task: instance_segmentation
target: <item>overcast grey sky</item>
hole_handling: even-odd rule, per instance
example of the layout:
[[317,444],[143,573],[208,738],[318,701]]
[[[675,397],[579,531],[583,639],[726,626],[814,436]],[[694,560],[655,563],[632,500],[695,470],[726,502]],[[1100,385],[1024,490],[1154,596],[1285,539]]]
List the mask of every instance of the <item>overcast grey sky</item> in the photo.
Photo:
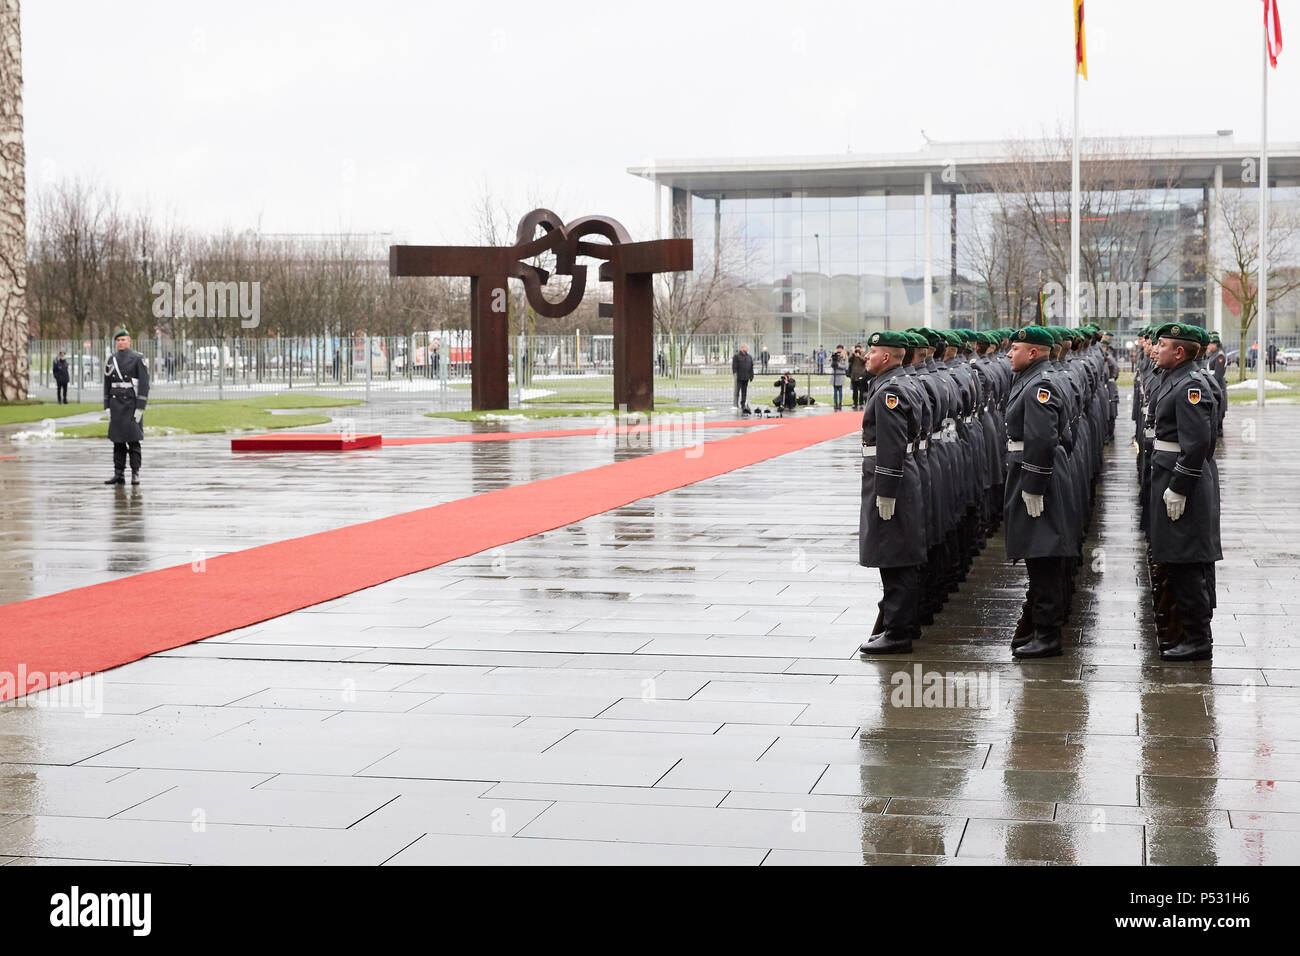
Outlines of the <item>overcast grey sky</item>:
[[[355,2],[83,0],[27,0],[23,5],[26,140],[30,189],[61,176],[95,177],[134,206],[147,205],[196,228],[260,227],[270,232],[387,231],[416,242],[466,242],[470,207],[484,186],[516,206],[541,197],[566,218],[593,213],[614,215],[640,235],[653,227],[652,187],[624,171],[655,158],[900,151],[920,148],[922,127],[933,140],[995,139],[1040,133],[1070,123],[1072,95],[1071,0],[870,0],[788,3],[669,0],[641,4],[514,2]],[[1201,134],[1232,127],[1240,143],[1260,136],[1261,0],[1087,0],[1089,79],[1082,88],[1083,135]],[[1300,142],[1300,0],[1282,0],[1278,7],[1287,47],[1270,79],[1270,141]]]

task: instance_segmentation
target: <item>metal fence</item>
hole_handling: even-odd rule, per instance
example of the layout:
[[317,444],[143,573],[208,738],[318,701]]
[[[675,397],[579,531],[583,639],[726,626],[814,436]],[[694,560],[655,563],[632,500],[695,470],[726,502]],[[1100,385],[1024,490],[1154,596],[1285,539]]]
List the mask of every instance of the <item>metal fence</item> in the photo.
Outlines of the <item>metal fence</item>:
[[[132,347],[143,354],[150,371],[152,396],[173,399],[217,399],[300,390],[372,401],[421,400],[450,408],[469,407],[473,348],[468,330],[389,337],[380,336],[150,340],[133,342]],[[683,404],[730,404],[733,398],[732,357],[743,344],[754,358],[755,380],[750,387],[750,402],[766,402],[776,378],[786,371],[796,374],[800,391],[829,396],[829,355],[837,344],[851,349],[857,340],[816,341],[808,337],[758,333],[659,335],[654,338],[655,388],[659,401]],[[511,342],[509,379],[512,386],[512,405],[533,401],[590,403],[612,398],[612,336],[578,334],[519,336]],[[66,354],[70,375],[69,398],[96,403],[102,399],[104,367],[112,342],[33,340],[29,344],[29,392],[38,398],[54,395],[53,363],[60,350]],[[1285,334],[1269,340],[1279,349],[1300,349],[1300,334]],[[1226,330],[1223,348],[1231,355],[1238,350],[1236,330]],[[1300,357],[1281,356],[1277,367],[1300,368]],[[1116,342],[1122,368],[1127,365],[1123,342]],[[817,357],[822,347],[828,356],[824,362]],[[1253,368],[1248,344],[1246,365]]]

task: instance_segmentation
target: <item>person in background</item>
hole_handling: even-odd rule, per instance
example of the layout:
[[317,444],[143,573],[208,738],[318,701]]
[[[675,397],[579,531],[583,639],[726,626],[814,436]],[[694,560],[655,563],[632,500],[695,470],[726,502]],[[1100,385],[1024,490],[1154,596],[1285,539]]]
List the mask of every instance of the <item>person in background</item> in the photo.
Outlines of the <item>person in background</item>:
[[748,407],[747,402],[747,390],[749,382],[753,379],[754,369],[753,357],[749,354],[747,345],[741,345],[739,350],[733,355],[732,364],[733,380],[734,384],[733,393],[733,407],[743,410]]
[[831,357],[831,370],[834,411],[841,411],[844,384],[847,376],[848,364],[848,358],[844,351],[843,345],[838,345]]
[[57,404],[68,404],[67,392],[69,381],[69,375],[68,366],[64,352],[60,351],[52,366],[52,372],[57,388]]
[[792,409],[796,407],[797,400],[796,395],[796,384],[791,374],[786,372],[773,384],[779,391],[773,402],[774,406],[785,409]]
[[867,371],[866,354],[860,342],[854,349],[849,358],[848,369],[848,374],[852,388],[853,410],[862,410],[867,380]]

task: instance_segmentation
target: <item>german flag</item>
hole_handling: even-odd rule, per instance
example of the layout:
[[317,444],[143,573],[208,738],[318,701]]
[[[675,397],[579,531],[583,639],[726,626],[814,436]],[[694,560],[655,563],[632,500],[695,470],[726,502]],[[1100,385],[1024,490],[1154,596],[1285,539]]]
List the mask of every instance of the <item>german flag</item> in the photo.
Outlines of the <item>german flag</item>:
[[1073,0],[1074,12],[1074,35],[1076,66],[1076,70],[1086,81],[1087,75],[1085,30],[1084,19],[1084,0]]

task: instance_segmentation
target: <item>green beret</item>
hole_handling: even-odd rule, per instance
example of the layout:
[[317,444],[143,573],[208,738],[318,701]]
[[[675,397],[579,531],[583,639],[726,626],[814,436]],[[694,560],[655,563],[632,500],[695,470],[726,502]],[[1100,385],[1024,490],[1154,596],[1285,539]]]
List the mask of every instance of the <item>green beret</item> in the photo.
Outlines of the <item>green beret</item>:
[[897,348],[911,348],[910,338],[903,331],[885,330],[872,333],[868,339],[868,345],[873,346]]
[[960,348],[963,340],[958,332],[953,329],[941,330],[947,347]]
[[912,341],[912,347],[917,349],[930,347],[926,337],[918,331],[911,331],[907,333]]
[[1011,337],[1012,343],[1023,342],[1035,345],[1051,346],[1056,342],[1048,328],[1037,326],[1029,326],[1016,331]]
[[130,333],[124,327],[115,332],[113,336],[114,340],[121,337],[130,337]]
[[1203,346],[1210,341],[1209,336],[1202,327],[1186,323],[1171,322],[1163,324],[1156,329],[1153,335],[1154,339],[1167,338],[1193,342]]
[[1220,336],[1218,332],[1210,332],[1209,337],[1209,342],[1217,344],[1221,344],[1221,340]]
[[923,337],[927,343],[927,347],[938,349],[946,347],[946,340],[941,332],[932,328],[918,328],[916,333]]

